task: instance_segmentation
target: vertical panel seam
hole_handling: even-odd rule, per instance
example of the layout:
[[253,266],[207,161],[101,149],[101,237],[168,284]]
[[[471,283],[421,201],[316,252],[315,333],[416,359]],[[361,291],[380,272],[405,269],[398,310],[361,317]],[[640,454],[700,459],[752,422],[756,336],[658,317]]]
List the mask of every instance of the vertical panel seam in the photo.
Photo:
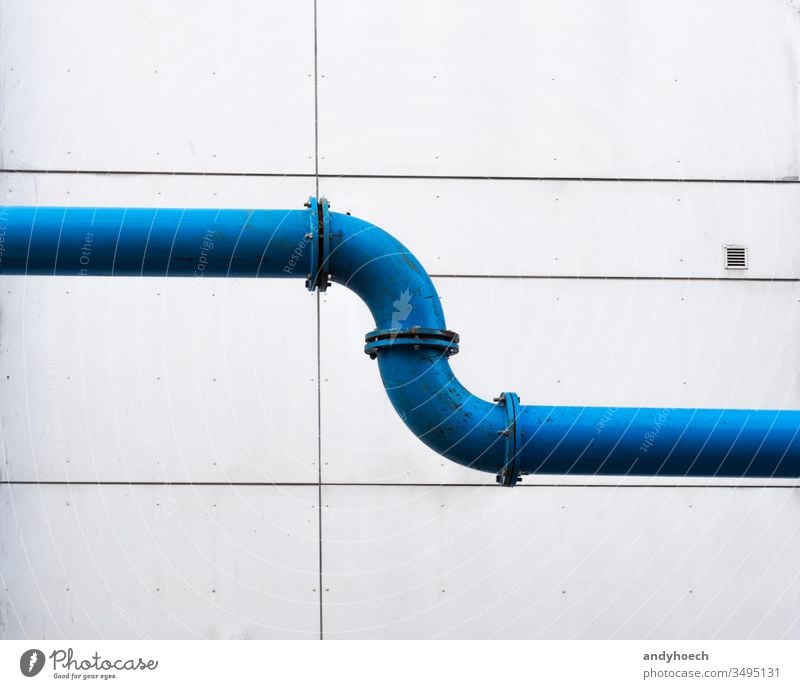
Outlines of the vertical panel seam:
[[[321,399],[321,329],[320,306],[320,291],[316,290],[316,324],[317,346],[316,357],[317,379],[317,446],[318,480],[317,502],[318,514],[318,550],[319,636],[320,641],[324,638],[323,623],[323,560],[322,487],[322,451],[321,434],[322,430],[321,419],[322,410]],[[318,0],[312,0],[313,4],[314,80],[314,160],[315,196],[319,199],[319,137],[318,56]]]

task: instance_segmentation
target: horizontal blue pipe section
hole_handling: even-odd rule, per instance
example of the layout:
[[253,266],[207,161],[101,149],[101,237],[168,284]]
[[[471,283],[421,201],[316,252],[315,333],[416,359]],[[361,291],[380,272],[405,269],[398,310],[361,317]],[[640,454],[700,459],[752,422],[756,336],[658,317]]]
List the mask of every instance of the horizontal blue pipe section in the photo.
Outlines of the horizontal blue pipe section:
[[[0,274],[291,277],[306,278],[312,272],[309,229],[317,220],[307,211],[0,207]],[[800,477],[800,411],[571,407],[523,406],[517,419],[521,444],[518,460],[521,473],[595,475],[771,477]],[[393,345],[376,351],[380,374],[391,402],[410,430],[434,451],[461,464],[497,474],[507,463],[505,435],[507,418],[504,406],[475,397],[459,383],[442,348],[404,345]],[[336,213],[330,213],[330,279],[353,290],[369,307],[377,328],[407,332],[415,328],[446,330],[444,314],[433,283],[417,259],[395,238],[366,221]]]
[[525,446],[522,469],[533,473],[590,475],[595,474],[659,476],[797,477],[800,473],[800,412],[727,409],[554,407],[528,406],[523,408],[521,422]]
[[308,241],[304,236],[309,230],[308,212],[302,211],[185,209],[151,209],[56,207],[0,207],[0,274],[57,275],[178,276],[306,277],[307,259],[303,260]]

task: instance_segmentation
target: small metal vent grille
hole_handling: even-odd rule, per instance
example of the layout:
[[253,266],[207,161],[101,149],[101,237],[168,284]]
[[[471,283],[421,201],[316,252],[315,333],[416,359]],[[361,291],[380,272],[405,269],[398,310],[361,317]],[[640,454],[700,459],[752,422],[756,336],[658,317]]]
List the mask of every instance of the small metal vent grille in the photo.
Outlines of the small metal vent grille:
[[747,248],[743,246],[725,246],[725,268],[732,270],[746,270],[748,267],[748,259]]

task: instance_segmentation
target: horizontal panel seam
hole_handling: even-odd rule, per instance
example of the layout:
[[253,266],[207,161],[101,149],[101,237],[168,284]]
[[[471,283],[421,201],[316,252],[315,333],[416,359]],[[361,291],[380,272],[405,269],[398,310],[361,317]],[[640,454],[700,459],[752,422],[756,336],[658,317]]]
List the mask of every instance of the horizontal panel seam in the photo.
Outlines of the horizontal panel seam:
[[441,175],[419,174],[320,173],[316,175],[312,172],[254,172],[171,170],[123,170],[8,168],[2,168],[0,173],[11,174],[54,174],[120,176],[151,176],[258,177],[326,179],[352,179],[441,180],[506,181],[547,181],[566,182],[681,183],[726,184],[800,184],[800,178],[792,177],[783,179],[763,178],[712,178],[628,177],[579,176],[511,175]]

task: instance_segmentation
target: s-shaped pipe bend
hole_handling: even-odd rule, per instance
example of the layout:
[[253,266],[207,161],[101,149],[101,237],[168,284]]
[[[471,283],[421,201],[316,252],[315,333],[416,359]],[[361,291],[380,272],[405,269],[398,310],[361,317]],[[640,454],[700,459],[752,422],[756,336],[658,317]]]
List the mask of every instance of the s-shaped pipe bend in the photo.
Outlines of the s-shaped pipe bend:
[[514,393],[504,391],[491,403],[472,395],[455,377],[448,358],[458,350],[458,336],[447,330],[443,310],[431,279],[416,258],[394,237],[367,222],[346,215],[330,214],[330,279],[355,291],[371,310],[377,329],[367,335],[366,352],[376,358],[384,386],[397,413],[420,440],[444,457],[475,469],[496,473],[499,484],[514,485],[521,474],[596,475],[780,477],[800,477],[800,411],[679,408],[623,408],[563,406],[522,406]]

